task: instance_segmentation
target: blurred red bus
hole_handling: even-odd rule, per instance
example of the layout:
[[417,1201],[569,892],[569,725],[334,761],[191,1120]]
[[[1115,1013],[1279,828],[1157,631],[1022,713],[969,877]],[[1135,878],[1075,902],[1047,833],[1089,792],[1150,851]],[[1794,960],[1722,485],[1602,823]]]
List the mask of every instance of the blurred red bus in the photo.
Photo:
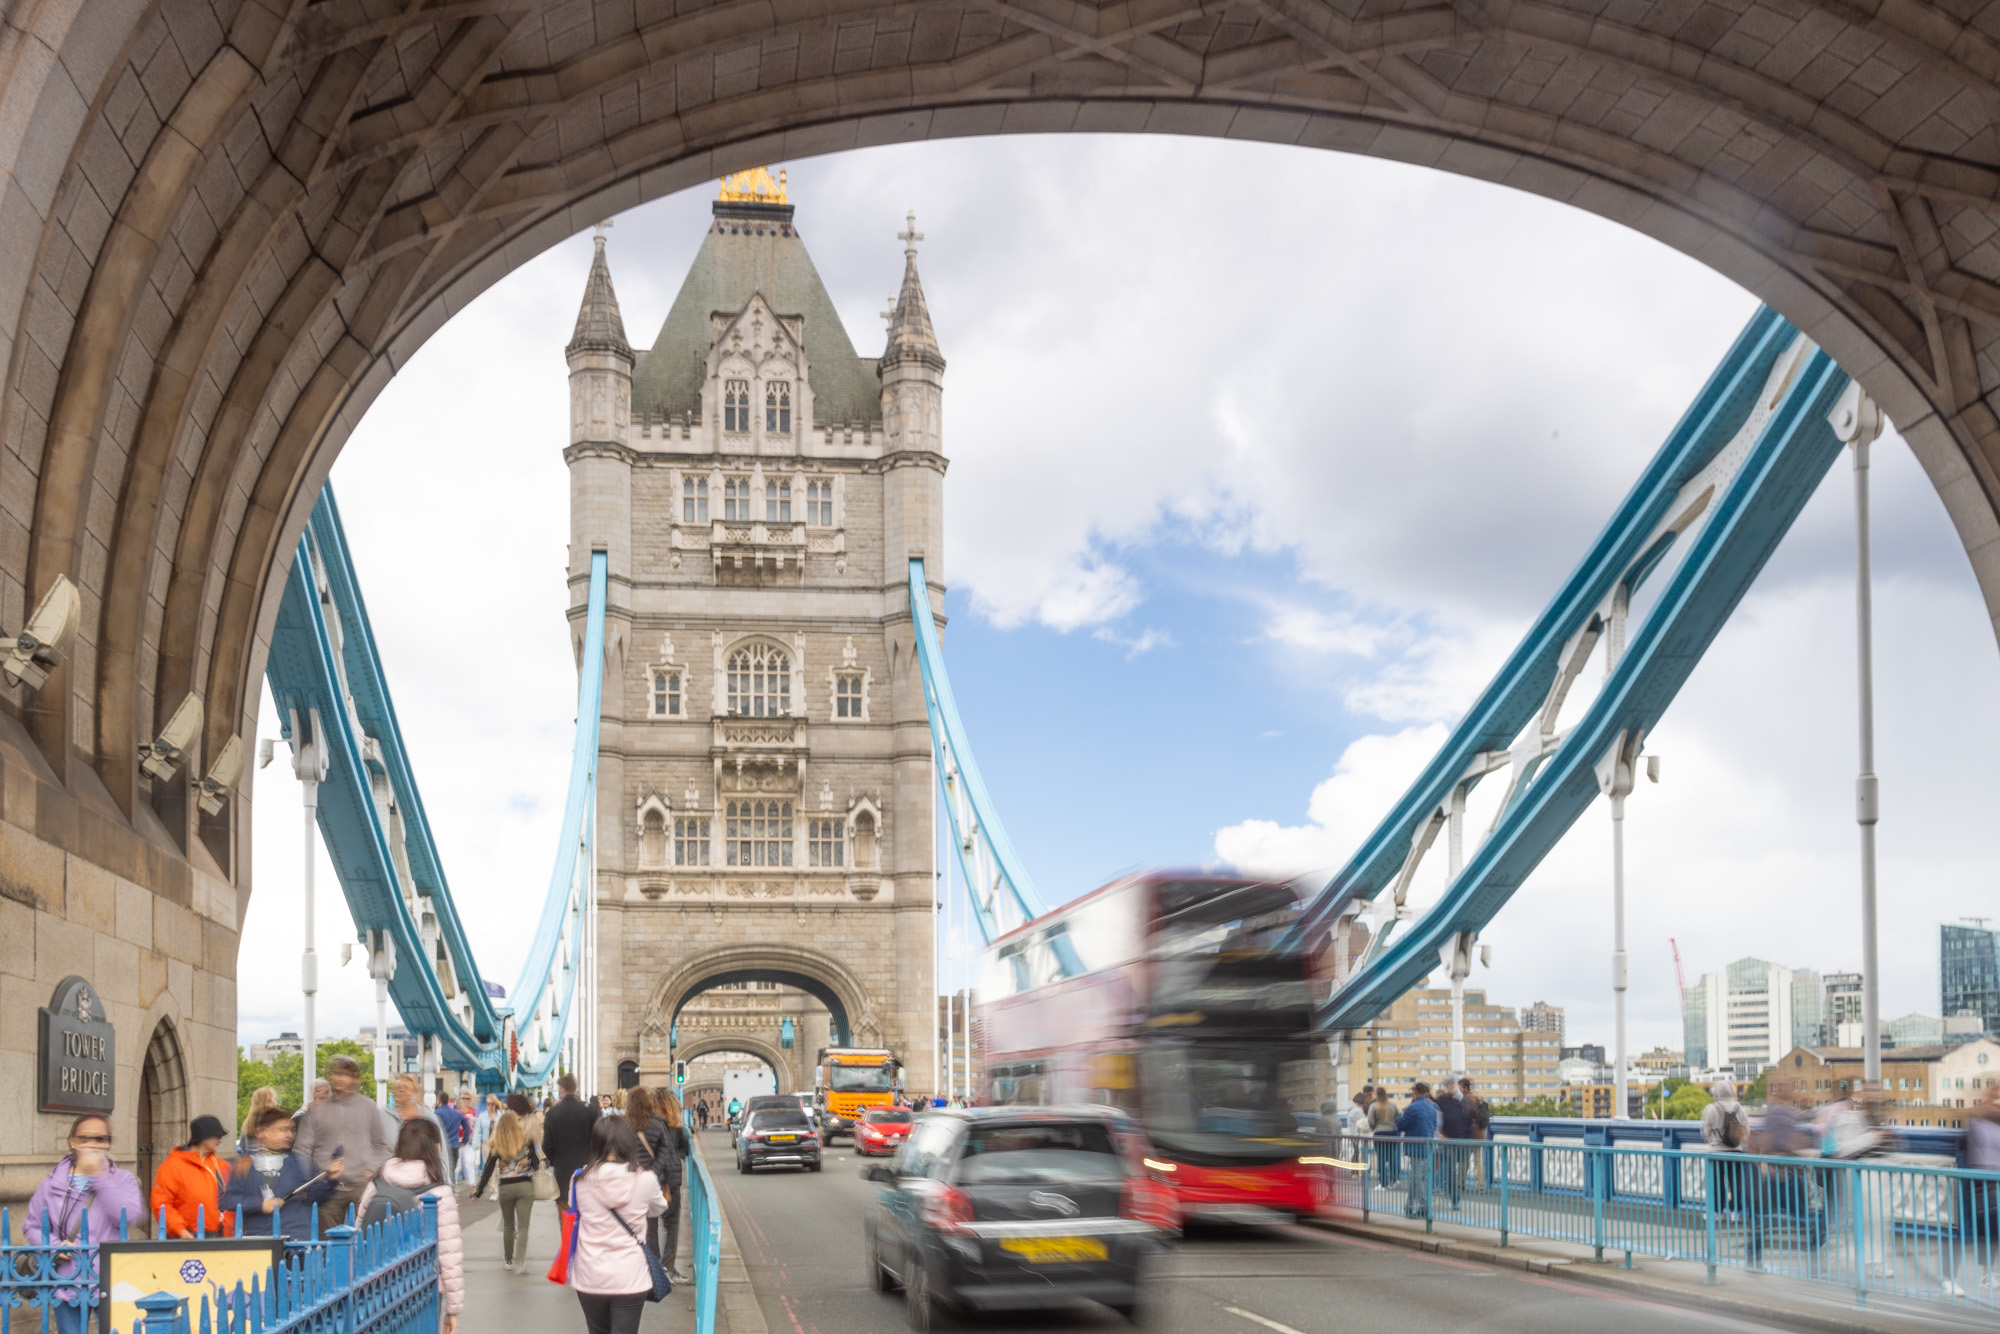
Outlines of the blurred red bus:
[[1309,965],[1286,937],[1300,906],[1288,885],[1157,871],[1121,879],[1018,928],[986,947],[979,996],[984,1099],[995,1104],[1094,1103],[1122,1107],[1141,1122],[1150,1144],[1144,1159],[1154,1179],[1170,1187],[1180,1217],[1259,1222],[1312,1214],[1330,1199],[1329,1164],[1319,1143],[1300,1132],[1279,1091],[1284,1065],[1311,1057]]

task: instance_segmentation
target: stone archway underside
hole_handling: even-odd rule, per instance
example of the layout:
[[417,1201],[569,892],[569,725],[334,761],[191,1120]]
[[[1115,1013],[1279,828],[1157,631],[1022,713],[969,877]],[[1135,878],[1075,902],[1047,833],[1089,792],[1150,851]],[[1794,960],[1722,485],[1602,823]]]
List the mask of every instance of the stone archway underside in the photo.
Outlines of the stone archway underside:
[[640,0],[580,7],[543,0],[23,0],[0,18],[0,348],[0,625],[12,629],[59,573],[83,589],[83,624],[73,656],[38,696],[0,695],[39,756],[44,836],[166,893],[186,893],[185,852],[247,883],[246,819],[201,817],[139,776],[135,751],[188,691],[205,701],[207,755],[233,732],[255,736],[256,685],[289,554],[339,447],[386,380],[457,308],[532,254],[605,215],[746,165],[887,142],[1028,130],[1187,133],[1298,144],[1420,163],[1534,191],[1622,222],[1702,259],[1772,303],[1832,351],[1883,402],[1943,493],[1989,602],[2000,610],[2000,426],[1991,399],[2000,386],[2000,14],[1974,6],[1817,6],[1792,0],[1609,7],[1587,0],[1364,6],[1352,0],[1145,0],[1106,6],[1048,0],[720,0],[697,8]]
[[682,959],[652,987],[641,1023],[642,1030],[669,1031],[682,1006],[706,988],[728,980],[778,980],[804,988],[826,1004],[837,1028],[844,1022],[850,1040],[870,1045],[880,1040],[881,1021],[869,992],[858,976],[833,957],[816,950],[776,941],[724,945],[691,954]]

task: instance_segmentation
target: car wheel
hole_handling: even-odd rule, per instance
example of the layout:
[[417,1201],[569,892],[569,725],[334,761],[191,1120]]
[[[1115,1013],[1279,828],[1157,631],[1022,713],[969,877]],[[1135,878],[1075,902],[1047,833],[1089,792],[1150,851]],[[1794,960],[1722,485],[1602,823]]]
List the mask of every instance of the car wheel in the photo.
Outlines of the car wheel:
[[1128,1303],[1113,1304],[1111,1308],[1133,1326],[1144,1326],[1151,1323],[1149,1304],[1135,1296],[1134,1300]]
[[933,1290],[927,1268],[918,1257],[913,1256],[906,1265],[903,1280],[906,1318],[911,1328],[919,1334],[933,1334],[948,1327],[942,1307]]
[[815,1159],[808,1166],[809,1171],[816,1173],[820,1172],[822,1168],[822,1164],[821,1160]]
[[751,1174],[752,1169],[748,1159],[739,1156],[737,1164],[740,1174]]
[[893,1292],[897,1281],[882,1260],[878,1230],[871,1220],[867,1228],[867,1264],[870,1271],[870,1285],[875,1292],[884,1294]]

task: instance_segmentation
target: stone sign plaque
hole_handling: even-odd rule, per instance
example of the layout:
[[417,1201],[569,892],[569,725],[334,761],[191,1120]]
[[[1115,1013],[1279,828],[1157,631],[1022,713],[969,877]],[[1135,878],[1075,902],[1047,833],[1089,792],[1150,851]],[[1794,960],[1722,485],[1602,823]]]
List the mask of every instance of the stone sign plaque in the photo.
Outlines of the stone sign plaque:
[[114,1108],[115,1032],[96,989],[82,977],[71,975],[58,984],[49,1006],[39,1009],[38,1104],[43,1112],[109,1112]]

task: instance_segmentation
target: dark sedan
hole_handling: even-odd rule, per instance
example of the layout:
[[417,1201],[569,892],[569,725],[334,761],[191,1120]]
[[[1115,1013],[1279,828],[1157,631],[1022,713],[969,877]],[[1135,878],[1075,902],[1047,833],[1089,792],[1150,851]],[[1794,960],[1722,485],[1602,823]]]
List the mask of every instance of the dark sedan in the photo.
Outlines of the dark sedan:
[[1138,1132],[1131,1123],[1102,1108],[1000,1108],[940,1111],[923,1116],[892,1164],[865,1164],[861,1173],[882,1186],[866,1220],[868,1263],[877,1291],[903,1288],[908,1321],[918,1332],[935,1329],[944,1309],[987,1311],[1039,1309],[1085,1299],[1100,1302],[1138,1322],[1145,1268],[1167,1239],[1157,1222],[1168,1214],[1160,1187],[1128,1166],[1119,1152],[1120,1137]]
[[793,1099],[788,1107],[769,1108],[746,1112],[736,1146],[737,1164],[740,1172],[747,1174],[761,1166],[792,1166],[815,1172],[821,1170],[821,1144],[809,1121]]

